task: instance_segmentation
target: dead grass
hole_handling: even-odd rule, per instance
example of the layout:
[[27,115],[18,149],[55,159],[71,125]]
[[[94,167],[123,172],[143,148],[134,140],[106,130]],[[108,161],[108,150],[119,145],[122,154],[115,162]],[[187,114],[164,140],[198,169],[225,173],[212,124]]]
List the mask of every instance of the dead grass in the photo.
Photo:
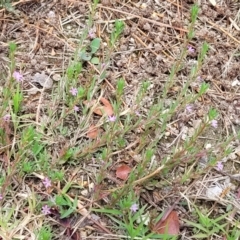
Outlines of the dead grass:
[[[22,86],[24,97],[21,111],[16,119],[8,124],[3,121],[0,126],[6,133],[5,145],[0,146],[1,172],[0,191],[2,195],[0,216],[1,222],[0,238],[5,239],[39,239],[39,231],[49,225],[53,234],[41,239],[126,239],[126,231],[105,213],[95,212],[91,209],[119,209],[120,201],[133,193],[140,206],[148,205],[146,212],[150,212],[151,219],[154,223],[156,213],[165,213],[165,219],[173,209],[177,211],[181,225],[179,239],[198,239],[193,237],[197,230],[183,220],[199,223],[195,207],[208,214],[213,219],[228,213],[221,223],[233,238],[239,234],[231,232],[234,227],[238,228],[239,207],[239,145],[238,134],[240,121],[239,116],[239,68],[240,22],[238,1],[217,1],[216,6],[212,6],[209,0],[201,1],[199,15],[195,25],[195,37],[188,43],[195,51],[189,52],[182,62],[181,70],[177,73],[165,99],[162,99],[163,109],[168,109],[189,80],[189,73],[196,62],[203,43],[208,42],[210,48],[198,74],[201,79],[193,80],[183,96],[199,93],[202,81],[210,85],[208,92],[191,103],[192,111],[187,112],[182,101],[167,123],[166,128],[162,131],[163,116],[151,107],[158,102],[169,79],[172,67],[181,53],[190,21],[190,11],[193,1],[113,1],[101,1],[92,20],[96,36],[102,39],[101,47],[96,55],[104,65],[101,69],[87,61],[82,64],[82,71],[73,78],[69,78],[66,73],[71,65],[77,49],[89,44],[90,40],[88,36],[79,44],[80,39],[88,32],[86,21],[90,19],[92,7],[89,1],[42,1],[24,0],[13,3],[14,11],[0,9],[0,63],[2,68],[0,82],[4,86],[11,73],[8,45],[9,41],[16,42],[18,46],[15,56],[16,65],[15,69],[23,73],[24,81]],[[210,128],[199,133],[193,144],[187,145],[187,139],[194,135],[212,107],[218,111],[218,128]],[[113,48],[108,47],[116,18],[125,22],[125,29]],[[116,177],[116,170],[124,164],[130,167],[135,174],[128,182]],[[101,113],[107,103],[101,102],[102,97],[112,106],[117,118],[117,122],[112,122]],[[36,73],[43,73],[54,81],[48,89],[41,84],[32,81]],[[23,141],[31,126],[38,141],[32,140],[32,147]],[[76,99],[69,95],[70,86],[84,89],[82,95]],[[42,206],[52,201],[51,214],[45,215],[41,213]],[[72,214],[61,219],[61,208],[65,209],[72,204]],[[225,237],[223,232],[219,231],[204,239],[219,239]],[[124,93],[118,94],[119,78],[125,79]],[[52,186],[46,189],[41,181],[46,177],[52,178]],[[63,198],[56,204],[56,196],[65,196],[72,202],[65,206]],[[224,168],[220,172],[212,162],[222,161]],[[7,110],[11,112],[11,103],[1,113],[3,117]],[[144,92],[143,87],[146,80],[150,82]],[[80,110],[75,112],[72,106],[77,106]],[[104,81],[100,76],[106,71]],[[90,106],[84,104],[87,99]],[[225,152],[230,147],[232,152]],[[0,94],[5,88],[1,86]],[[142,93],[141,101],[137,100]],[[93,133],[94,128],[99,131]],[[120,221],[117,215],[113,215]],[[214,195],[217,190],[218,196]]]

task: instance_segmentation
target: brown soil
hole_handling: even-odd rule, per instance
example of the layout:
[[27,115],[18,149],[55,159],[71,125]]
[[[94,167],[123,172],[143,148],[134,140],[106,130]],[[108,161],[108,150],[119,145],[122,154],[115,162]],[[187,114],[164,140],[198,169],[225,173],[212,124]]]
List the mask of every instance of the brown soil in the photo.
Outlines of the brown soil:
[[[94,17],[94,26],[96,30],[96,36],[101,38],[103,43],[98,54],[102,62],[106,62],[107,45],[115,19],[123,19],[125,23],[125,29],[116,45],[110,60],[106,80],[102,84],[106,98],[111,98],[115,92],[117,79],[124,78],[126,82],[124,101],[127,107],[134,108],[136,95],[143,81],[149,80],[151,85],[139,111],[143,116],[159,96],[174,64],[181,51],[184,40],[190,21],[190,9],[194,2],[190,0],[168,0],[118,1],[102,0]],[[159,152],[163,155],[170,154],[167,147],[181,132],[185,126],[189,131],[195,121],[202,118],[212,106],[219,111],[219,128],[210,130],[203,138],[202,146],[207,138],[212,145],[217,144],[219,137],[226,136],[240,130],[240,119],[239,115],[240,103],[240,26],[240,4],[238,0],[217,1],[216,7],[207,0],[201,2],[199,15],[195,28],[195,36],[190,44],[195,51],[187,55],[182,69],[178,73],[168,99],[163,100],[167,107],[187,80],[192,65],[197,61],[197,57],[202,45],[205,41],[209,44],[210,48],[197,80],[191,84],[189,91],[197,92],[202,81],[210,83],[210,89],[205,96],[193,104],[194,112],[190,117],[186,117],[186,112],[176,114],[176,120],[179,124],[173,124],[165,140],[159,144]],[[35,88],[42,88],[40,84],[33,81],[35,74],[40,72],[53,79],[53,89],[57,86],[58,78],[64,76],[65,71],[77,48],[80,39],[86,26],[86,21],[89,15],[90,1],[64,0],[23,0],[14,3],[14,10],[10,11],[4,8],[0,10],[0,63],[7,76],[9,72],[8,42],[12,41],[16,42],[18,46],[16,54],[16,69],[24,73],[24,87],[25,93],[23,114],[35,113],[39,102],[40,94]],[[184,192],[188,187],[173,182],[172,188],[165,189],[164,182],[156,186],[147,185],[142,194],[142,200],[147,202],[159,211],[166,206],[173,205],[177,198],[175,191]],[[81,234],[94,235],[93,239],[108,233],[105,227],[101,229],[98,225],[90,226],[89,221],[79,224]],[[89,85],[95,69],[92,65],[86,64],[83,71],[79,77],[79,84]],[[199,181],[189,189],[189,196],[194,197],[201,194],[204,190]],[[227,175],[235,174],[239,168],[234,166],[239,164],[239,158],[234,158],[228,164]],[[52,141],[58,143],[52,146],[60,149],[66,145],[66,140],[60,137]],[[47,107],[49,103],[51,89],[44,94],[42,104]],[[74,132],[77,128],[74,120],[68,119],[69,127]],[[182,217],[187,218],[185,207],[178,207]],[[184,167],[180,167],[174,173],[173,179],[183,171]],[[109,184],[113,185],[119,182],[115,179],[109,179]],[[94,164],[91,165],[85,168],[90,172],[94,169]],[[239,141],[232,142],[234,150],[238,146]],[[233,193],[239,183],[239,179],[235,180]],[[77,176],[86,178],[86,173],[80,172]],[[126,161],[131,158],[128,153],[124,153]],[[204,176],[209,179],[213,178],[210,173]],[[55,227],[59,233],[62,228]],[[74,239],[81,239],[77,234]],[[131,140],[136,139],[137,133]],[[102,222],[109,221],[103,218]],[[1,77],[0,82],[5,80]],[[159,155],[157,160],[161,160]]]

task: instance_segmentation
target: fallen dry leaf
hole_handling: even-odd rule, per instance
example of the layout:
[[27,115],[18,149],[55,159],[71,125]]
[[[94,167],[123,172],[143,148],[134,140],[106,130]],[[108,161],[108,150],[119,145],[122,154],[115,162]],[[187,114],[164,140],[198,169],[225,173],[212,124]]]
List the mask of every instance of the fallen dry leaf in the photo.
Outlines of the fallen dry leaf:
[[33,77],[31,82],[36,82],[40,84],[40,85],[46,89],[51,89],[53,84],[53,80],[49,77],[51,76],[46,75],[43,71],[40,75],[40,73],[36,73]]
[[89,128],[88,132],[87,133],[87,137],[91,139],[93,139],[97,138],[97,137],[99,133],[99,128],[95,127],[97,126],[91,125]]
[[[100,97],[100,102],[104,105],[96,106],[93,110],[94,113],[101,116],[104,114],[105,114],[109,116],[110,116],[114,115],[113,108],[110,102],[106,99],[102,97],[101,99]],[[96,104],[96,100],[91,100],[93,101],[84,101],[84,103],[87,107],[91,107],[95,105],[93,104]]]
[[131,172],[131,168],[128,166],[124,164],[120,166],[116,169],[116,177],[120,179],[125,180],[127,179],[130,172]]
[[178,215],[176,211],[172,211],[166,218],[163,222],[161,219],[158,223],[157,222],[153,228],[153,231],[158,233],[161,234],[167,234],[171,235],[178,236],[180,229],[180,225]]
[[108,116],[112,116],[114,114],[112,105],[111,104],[107,99],[103,98],[100,99],[100,100],[104,106],[104,110],[105,110]]

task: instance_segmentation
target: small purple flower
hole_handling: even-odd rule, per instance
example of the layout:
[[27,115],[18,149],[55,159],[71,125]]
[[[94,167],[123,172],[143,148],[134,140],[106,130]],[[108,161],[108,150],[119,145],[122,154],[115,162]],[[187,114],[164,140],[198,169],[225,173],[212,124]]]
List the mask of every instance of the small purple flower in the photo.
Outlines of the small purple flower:
[[46,188],[50,187],[51,185],[51,181],[47,176],[45,179],[44,177],[43,183]]
[[142,115],[138,112],[140,111],[135,111],[135,114],[140,117]]
[[95,31],[96,33],[95,29],[91,28],[88,33],[89,38],[92,39],[96,37]]
[[218,161],[216,167],[218,171],[222,171],[223,169],[223,164],[220,160],[219,163]]
[[42,212],[45,216],[46,215],[51,213],[50,207],[48,205],[44,205],[42,208]]
[[201,76],[198,76],[197,79],[197,81],[202,82],[203,80]]
[[135,213],[139,208],[137,204],[135,202],[130,208],[131,212]]
[[11,115],[9,114],[5,114],[7,115],[3,116],[3,120],[7,122],[10,121]]
[[189,54],[190,53],[194,53],[195,51],[195,49],[191,46],[189,44],[188,49]]
[[99,163],[103,166],[106,166],[106,162],[104,160],[100,159],[98,159]]
[[102,63],[101,66],[102,69],[104,69],[106,65],[106,63]]
[[54,12],[55,11],[50,11],[47,15],[48,18],[55,18],[56,16]]
[[74,96],[76,96],[78,92],[77,88],[73,88],[73,86],[70,90],[70,93]]
[[79,107],[78,106],[74,106],[74,111],[78,112],[79,111]]
[[189,114],[190,113],[193,111],[193,106],[189,104],[186,106],[186,110]]
[[3,195],[1,193],[0,195],[0,200],[4,199],[3,198]]
[[212,120],[211,123],[212,127],[217,128],[218,127],[218,123],[217,120]]
[[92,164],[95,164],[96,163],[95,159],[96,160],[93,156],[92,159]]
[[23,80],[23,75],[21,74],[19,73],[21,72],[15,71],[13,73],[13,78],[18,82],[22,82]]
[[112,115],[113,116],[108,116],[109,121],[111,122],[115,122],[116,120],[116,116]]

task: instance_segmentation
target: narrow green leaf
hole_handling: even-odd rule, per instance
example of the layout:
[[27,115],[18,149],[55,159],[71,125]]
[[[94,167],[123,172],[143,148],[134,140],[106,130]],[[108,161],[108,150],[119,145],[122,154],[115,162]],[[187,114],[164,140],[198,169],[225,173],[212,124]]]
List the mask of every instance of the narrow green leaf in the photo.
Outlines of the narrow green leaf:
[[119,215],[123,214],[122,213],[121,211],[114,209],[92,209],[92,211],[104,213],[114,214]]
[[187,224],[196,228],[205,232],[208,232],[208,229],[203,227],[201,224],[196,223],[189,221],[185,219],[183,219]]
[[201,233],[197,234],[191,237],[194,239],[198,239],[205,238],[205,240],[208,236],[209,238],[208,234]]
[[62,219],[65,218],[74,212],[74,209],[73,208],[69,208],[66,212],[65,210],[64,212],[61,216],[60,218]]
[[62,190],[62,194],[66,194],[72,185],[72,182],[68,182],[63,188]]

